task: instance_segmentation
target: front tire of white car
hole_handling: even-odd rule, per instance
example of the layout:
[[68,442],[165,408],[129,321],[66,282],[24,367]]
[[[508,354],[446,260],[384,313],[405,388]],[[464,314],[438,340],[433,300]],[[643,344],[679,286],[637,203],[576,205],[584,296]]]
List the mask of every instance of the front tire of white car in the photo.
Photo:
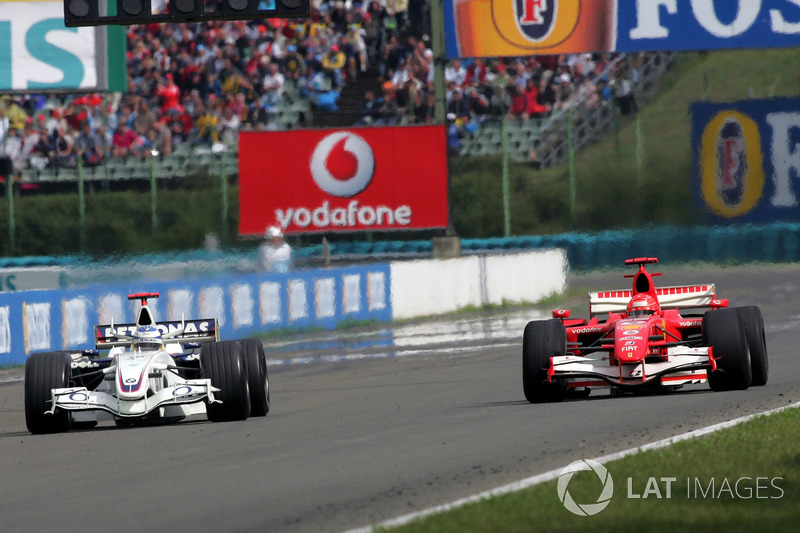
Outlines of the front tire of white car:
[[250,416],[266,416],[270,409],[269,379],[266,358],[262,342],[259,339],[249,338],[241,341],[248,372],[251,403],[251,409]]
[[529,322],[524,330],[523,339],[523,388],[526,399],[531,403],[558,402],[563,400],[565,395],[565,387],[563,383],[555,382],[548,382],[548,372],[551,357],[566,354],[566,331],[562,322],[556,319]]
[[214,393],[214,397],[223,403],[207,403],[207,416],[213,422],[243,420],[247,419],[251,411],[251,405],[248,374],[241,343],[237,340],[204,344],[201,349],[200,356],[200,364],[203,377],[211,380],[211,385],[222,390]]
[[34,434],[39,434],[65,432],[70,429],[70,416],[68,411],[57,409],[54,414],[44,414],[51,409],[52,389],[68,387],[71,373],[71,357],[65,352],[34,353],[28,357],[25,367],[24,391],[26,424],[29,431]]
[[717,370],[708,372],[708,384],[713,391],[744,390],[750,386],[752,381],[752,369],[745,325],[742,315],[737,308],[728,308],[709,311],[704,314],[702,327],[705,345],[713,347],[712,354],[716,360]]

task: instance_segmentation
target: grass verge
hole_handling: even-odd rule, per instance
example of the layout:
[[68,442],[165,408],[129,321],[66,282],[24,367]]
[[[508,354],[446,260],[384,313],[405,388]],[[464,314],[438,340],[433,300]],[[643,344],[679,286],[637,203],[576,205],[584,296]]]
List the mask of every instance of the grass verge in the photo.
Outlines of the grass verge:
[[[566,510],[559,500],[556,480],[513,493],[477,502],[444,514],[434,515],[391,530],[404,533],[483,532],[629,532],[722,531],[729,532],[744,531],[796,532],[800,521],[800,460],[795,447],[786,445],[795,441],[800,423],[800,409],[794,408],[767,416],[760,416],[733,427],[702,437],[683,441],[666,448],[641,452],[605,465],[614,482],[613,496],[605,509],[593,516],[578,516]],[[603,490],[599,477],[589,470],[575,473],[566,489],[576,503],[595,503]]]

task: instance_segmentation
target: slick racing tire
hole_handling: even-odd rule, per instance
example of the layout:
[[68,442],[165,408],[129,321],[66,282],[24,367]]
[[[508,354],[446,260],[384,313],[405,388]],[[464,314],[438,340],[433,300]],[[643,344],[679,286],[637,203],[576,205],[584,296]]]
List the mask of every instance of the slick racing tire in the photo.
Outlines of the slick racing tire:
[[65,432],[70,429],[70,416],[68,411],[59,409],[53,414],[44,414],[51,409],[52,389],[68,387],[71,373],[71,358],[67,352],[34,353],[28,357],[25,367],[24,395],[26,424],[29,431],[34,434],[39,434]]
[[209,379],[214,387],[222,390],[214,393],[214,397],[223,403],[207,402],[207,416],[213,422],[243,420],[250,416],[251,406],[248,373],[241,343],[237,341],[224,341],[214,343],[204,344],[201,349],[200,358],[200,364],[203,377]]
[[704,344],[713,347],[712,354],[716,361],[717,371],[708,371],[708,381],[710,388],[715,391],[736,390],[743,390],[748,388],[752,381],[752,370],[744,320],[738,309],[732,308],[708,311],[703,315],[703,330]]
[[523,353],[522,362],[524,395],[530,403],[559,402],[563,400],[565,395],[565,387],[563,383],[553,382],[548,382],[548,370],[550,366],[550,358],[553,356],[566,355],[566,331],[562,321],[555,319],[529,322],[525,328],[523,336]]
[[251,404],[251,409],[250,416],[266,416],[270,408],[269,379],[266,358],[262,342],[257,339],[250,338],[241,340],[249,378],[249,384]]
[[738,308],[743,319],[747,336],[751,362],[752,379],[751,386],[762,386],[767,383],[769,366],[763,319],[760,309],[756,306],[748,306]]

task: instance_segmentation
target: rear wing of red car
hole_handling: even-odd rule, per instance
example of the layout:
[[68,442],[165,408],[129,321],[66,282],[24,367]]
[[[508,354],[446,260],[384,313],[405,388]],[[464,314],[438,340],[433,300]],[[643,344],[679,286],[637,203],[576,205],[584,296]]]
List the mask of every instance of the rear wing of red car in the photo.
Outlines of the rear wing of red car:
[[[218,319],[204,319],[161,322],[155,325],[165,338],[164,342],[175,342],[179,343],[194,342],[204,343],[209,342],[216,342],[220,341]],[[99,350],[123,346],[130,346],[132,336],[136,330],[137,324],[116,324],[112,325],[95,325],[95,348]]]
[[[700,284],[698,285],[659,287],[655,289],[661,309],[667,309],[706,308],[720,305],[716,293],[714,284]],[[590,316],[611,313],[617,313],[626,312],[628,304],[633,295],[633,290],[622,290],[598,291],[589,293]]]

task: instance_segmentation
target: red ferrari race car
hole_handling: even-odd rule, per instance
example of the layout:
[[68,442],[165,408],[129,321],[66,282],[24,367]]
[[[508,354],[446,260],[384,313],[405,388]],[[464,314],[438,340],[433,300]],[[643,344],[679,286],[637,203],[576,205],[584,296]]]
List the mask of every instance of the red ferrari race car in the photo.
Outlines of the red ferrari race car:
[[523,386],[526,399],[532,403],[561,401],[567,396],[587,397],[593,389],[610,388],[614,392],[675,389],[687,384],[707,382],[713,391],[745,389],[766,384],[768,377],[768,359],[762,314],[757,306],[728,307],[728,299],[718,299],[713,284],[655,287],[653,277],[662,274],[647,272],[645,265],[658,263],[657,258],[636,258],[625,260],[625,265],[638,265],[638,271],[633,276],[632,290],[610,290],[589,293],[590,319],[571,319],[569,309],[553,310],[553,319],[528,322],[523,335]]

